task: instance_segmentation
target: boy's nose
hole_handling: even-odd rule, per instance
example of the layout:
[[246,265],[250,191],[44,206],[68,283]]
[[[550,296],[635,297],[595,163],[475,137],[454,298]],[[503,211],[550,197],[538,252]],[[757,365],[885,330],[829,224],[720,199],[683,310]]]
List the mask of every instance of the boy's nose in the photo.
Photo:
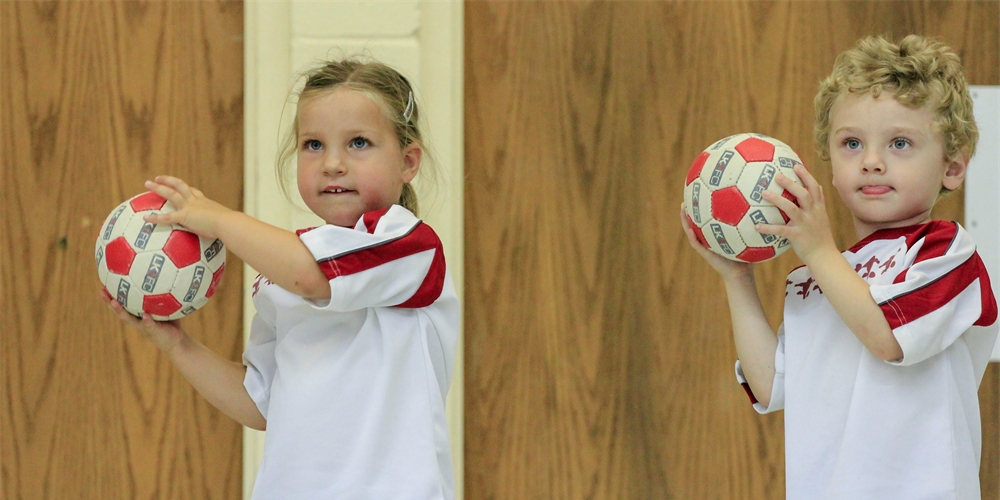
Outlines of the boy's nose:
[[876,151],[868,151],[863,158],[862,163],[862,168],[864,172],[871,173],[883,173],[885,170],[885,164],[881,156]]

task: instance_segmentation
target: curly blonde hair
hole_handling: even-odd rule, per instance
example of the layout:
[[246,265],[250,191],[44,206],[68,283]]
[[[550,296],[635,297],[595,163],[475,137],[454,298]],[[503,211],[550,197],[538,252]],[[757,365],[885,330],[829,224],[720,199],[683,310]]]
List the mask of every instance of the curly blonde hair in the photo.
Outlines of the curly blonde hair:
[[[422,135],[417,125],[420,117],[418,105],[409,81],[396,70],[380,62],[355,58],[329,61],[304,72],[299,77],[304,79],[304,87],[294,96],[300,101],[340,88],[347,88],[365,94],[381,107],[387,117],[393,124],[401,149],[415,143],[424,148]],[[293,119],[293,124],[278,153],[277,168],[278,183],[285,192],[289,192],[290,179],[297,152],[298,120],[296,115]],[[418,205],[416,192],[410,183],[405,183],[398,204],[418,215]],[[429,155],[425,149],[425,158]]]
[[855,94],[868,93],[877,98],[883,91],[891,93],[897,101],[907,106],[918,108],[927,105],[934,115],[934,124],[944,139],[945,161],[952,161],[963,155],[970,159],[974,155],[979,133],[973,116],[972,101],[959,56],[942,42],[917,35],[909,35],[896,45],[882,36],[862,38],[854,47],[840,54],[836,59],[832,73],[820,83],[820,88],[814,100],[815,114],[814,138],[821,160],[830,160],[829,140],[831,108],[838,97],[850,93]]

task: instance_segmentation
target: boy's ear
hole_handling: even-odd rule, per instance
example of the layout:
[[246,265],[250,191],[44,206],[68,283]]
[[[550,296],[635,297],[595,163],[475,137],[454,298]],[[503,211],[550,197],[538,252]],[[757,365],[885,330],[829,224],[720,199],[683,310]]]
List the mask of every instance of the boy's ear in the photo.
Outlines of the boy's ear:
[[951,161],[946,168],[943,180],[943,187],[949,190],[956,190],[962,183],[966,174],[969,161],[968,155],[962,154],[959,157]]
[[422,149],[418,143],[412,143],[403,149],[403,182],[408,183],[414,179],[418,172],[422,158]]

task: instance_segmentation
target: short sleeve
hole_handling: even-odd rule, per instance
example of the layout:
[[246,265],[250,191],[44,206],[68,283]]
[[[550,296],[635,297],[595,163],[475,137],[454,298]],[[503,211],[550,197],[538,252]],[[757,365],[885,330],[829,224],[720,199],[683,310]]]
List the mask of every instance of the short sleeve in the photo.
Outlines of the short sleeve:
[[754,410],[761,414],[769,413],[784,409],[784,379],[785,367],[784,344],[784,334],[783,325],[779,327],[778,336],[778,342],[775,354],[775,373],[771,390],[770,404],[766,407],[762,404],[758,402],[756,398],[753,394],[745,377],[739,360],[736,361],[735,368],[737,380],[745,390],[753,406]]
[[442,293],[446,271],[442,245],[435,232],[403,207],[396,205],[388,209],[365,214],[353,229],[327,225],[300,232],[300,238],[312,254],[328,279],[331,287],[331,299],[326,303],[313,302],[314,307],[342,312],[377,307],[421,308],[432,304]]
[[972,326],[988,326],[996,322],[997,308],[987,272],[971,238],[961,227],[953,223],[939,223],[913,238],[904,258],[905,269],[890,284],[870,286],[870,293],[881,309],[903,353],[903,359],[888,363],[900,365],[916,364],[945,350]]

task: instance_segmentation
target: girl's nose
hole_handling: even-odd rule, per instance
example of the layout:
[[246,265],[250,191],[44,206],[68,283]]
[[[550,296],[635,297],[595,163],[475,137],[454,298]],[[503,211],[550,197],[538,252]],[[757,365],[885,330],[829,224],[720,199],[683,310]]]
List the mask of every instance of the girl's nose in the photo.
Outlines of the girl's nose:
[[343,161],[335,154],[325,154],[323,160],[323,172],[329,175],[341,175],[345,173],[346,169]]

